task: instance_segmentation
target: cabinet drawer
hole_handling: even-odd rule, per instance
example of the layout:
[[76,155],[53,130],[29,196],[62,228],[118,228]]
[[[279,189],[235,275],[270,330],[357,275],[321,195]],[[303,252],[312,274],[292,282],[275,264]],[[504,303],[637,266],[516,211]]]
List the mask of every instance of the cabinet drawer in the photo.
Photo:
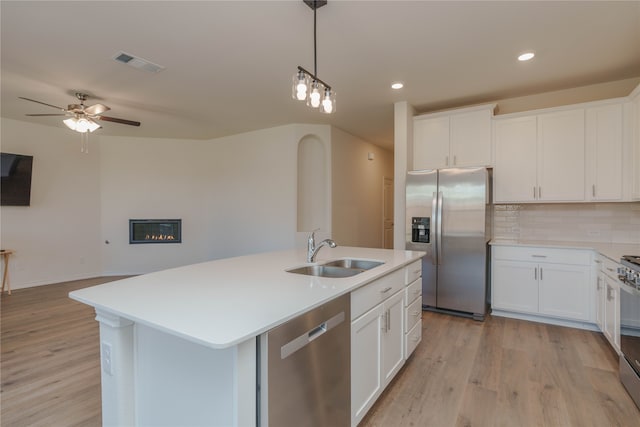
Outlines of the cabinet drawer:
[[620,266],[620,264],[603,256],[598,259],[601,261],[600,268],[601,271],[612,279],[617,280],[618,274],[618,269]]
[[417,299],[422,300],[421,295],[422,297],[422,278],[418,277],[413,283],[407,286],[404,298],[404,306],[407,307],[413,302]]
[[579,265],[590,265],[591,262],[592,250],[570,249],[526,247],[502,246],[493,246],[492,250],[493,258],[499,260],[528,261],[542,263],[557,263]]
[[414,327],[416,323],[420,323],[422,316],[422,308],[421,299],[418,299],[405,309],[405,331],[409,331]]
[[422,337],[421,332],[422,334],[422,326],[420,321],[405,335],[405,359],[411,356],[417,346],[421,341]]
[[406,288],[405,297],[405,306],[408,306],[412,303],[422,295],[422,281],[420,277],[414,281]]
[[376,305],[403,289],[405,276],[405,269],[399,269],[385,276],[359,288],[352,292],[351,297],[351,320],[355,319]]
[[421,277],[421,260],[418,260],[409,265],[405,269],[405,284],[410,284],[415,281],[419,277]]

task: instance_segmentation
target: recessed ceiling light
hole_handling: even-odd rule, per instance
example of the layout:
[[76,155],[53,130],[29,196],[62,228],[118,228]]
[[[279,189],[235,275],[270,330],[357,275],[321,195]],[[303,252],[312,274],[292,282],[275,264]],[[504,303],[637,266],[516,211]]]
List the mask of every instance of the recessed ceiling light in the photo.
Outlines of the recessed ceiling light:
[[403,88],[403,86],[404,86],[402,82],[393,82],[391,86],[392,89],[396,89],[397,90]]
[[518,56],[518,60],[521,61],[527,61],[532,59],[535,55],[535,53],[533,52],[525,52],[527,53],[522,53],[522,54]]

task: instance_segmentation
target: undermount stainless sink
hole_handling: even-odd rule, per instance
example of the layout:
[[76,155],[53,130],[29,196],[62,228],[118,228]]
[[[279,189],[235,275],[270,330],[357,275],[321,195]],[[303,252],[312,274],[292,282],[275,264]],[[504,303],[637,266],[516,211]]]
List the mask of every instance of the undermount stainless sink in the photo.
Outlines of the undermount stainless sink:
[[341,259],[339,260],[330,261],[319,265],[309,265],[286,270],[287,272],[319,277],[341,278],[354,276],[377,266],[384,264],[384,262],[358,259]]
[[368,270],[383,264],[385,263],[381,261],[376,261],[360,259],[349,259],[341,259],[328,262],[323,264],[325,266],[333,266],[345,268],[356,269]]

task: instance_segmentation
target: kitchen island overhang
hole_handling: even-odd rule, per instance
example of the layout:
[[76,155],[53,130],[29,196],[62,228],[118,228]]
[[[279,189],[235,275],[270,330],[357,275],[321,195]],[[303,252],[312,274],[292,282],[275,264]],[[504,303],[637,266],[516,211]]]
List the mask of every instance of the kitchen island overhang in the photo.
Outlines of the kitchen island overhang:
[[100,323],[100,340],[103,410],[103,425],[226,425],[243,426],[256,424],[256,337],[273,328],[310,310],[418,260],[424,253],[413,251],[340,247],[323,252],[318,263],[346,257],[383,261],[382,265],[349,278],[324,278],[288,273],[286,269],[306,264],[306,252],[302,250],[280,251],[212,261],[134,277],[72,292],[69,297],[96,308],[96,318]]

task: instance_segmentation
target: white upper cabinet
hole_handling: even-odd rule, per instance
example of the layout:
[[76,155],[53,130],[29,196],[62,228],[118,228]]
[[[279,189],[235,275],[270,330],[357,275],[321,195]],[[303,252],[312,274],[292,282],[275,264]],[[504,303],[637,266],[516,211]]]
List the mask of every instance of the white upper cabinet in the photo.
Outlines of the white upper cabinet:
[[583,201],[585,197],[584,185],[585,179],[585,132],[584,109],[578,109],[538,115],[538,201]]
[[632,189],[632,198],[635,200],[640,200],[640,84],[634,91],[631,96],[632,98],[632,121],[631,119],[633,148],[632,154],[633,158],[632,177],[633,182]]
[[496,203],[513,202],[552,202],[585,201],[585,151],[584,108],[536,115],[495,120],[494,137],[495,162],[494,175],[494,199]]
[[536,137],[537,133],[537,121],[535,116],[530,116],[495,121],[494,135],[495,139],[495,166],[493,174],[494,188],[494,201],[499,202],[509,202],[513,201],[530,202],[536,201],[537,193],[537,165],[536,161],[537,151]]
[[413,170],[473,166],[491,166],[491,121],[495,104],[480,106],[414,117],[413,154]]
[[427,119],[414,120],[414,137],[413,170],[434,169],[447,166],[449,155],[449,134],[450,118],[447,116]]
[[585,192],[588,201],[619,201],[623,199],[623,107],[620,103],[586,109],[586,133],[587,175]]

